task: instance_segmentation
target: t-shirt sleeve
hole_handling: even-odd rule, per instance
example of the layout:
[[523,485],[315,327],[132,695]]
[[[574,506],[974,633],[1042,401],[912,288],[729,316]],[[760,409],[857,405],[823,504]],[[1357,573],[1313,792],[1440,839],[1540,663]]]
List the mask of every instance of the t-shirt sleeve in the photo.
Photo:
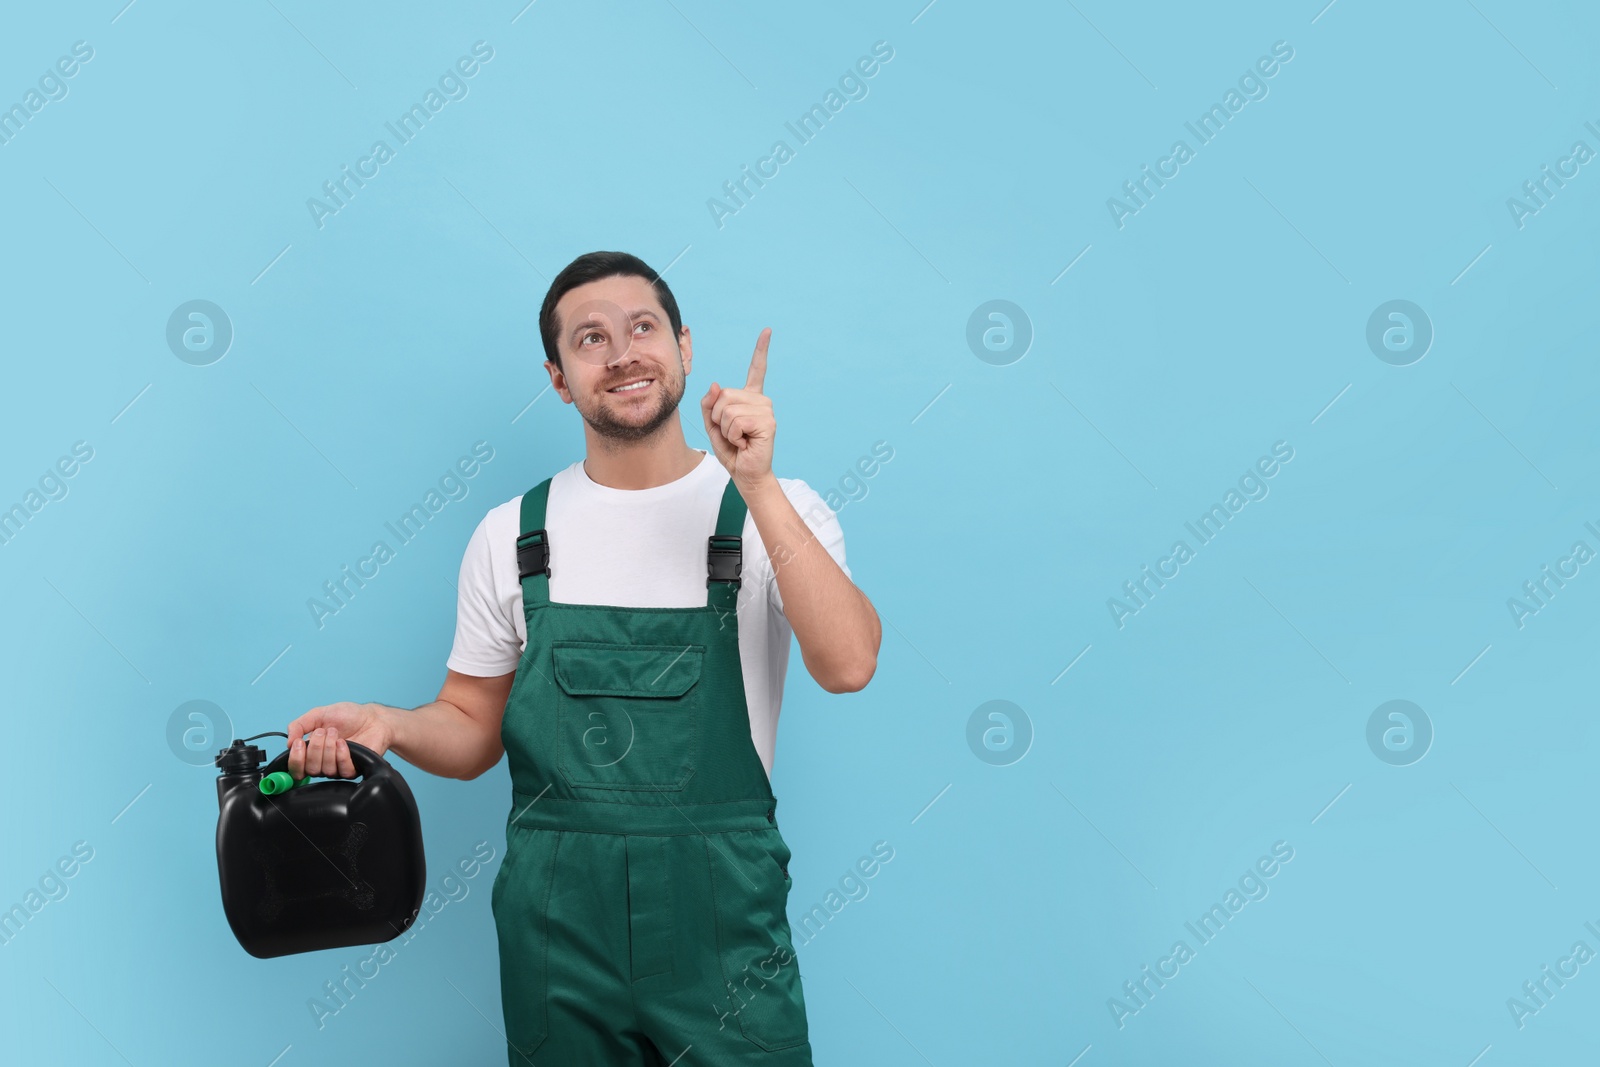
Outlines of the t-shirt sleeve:
[[448,668],[463,674],[481,677],[497,677],[514,671],[520,659],[521,641],[504,605],[496,597],[487,515],[472,534],[463,558],[459,574],[456,630],[452,649],[447,661]]
[[[840,567],[847,578],[851,573],[846,563],[844,535],[836,514],[816,491],[801,479],[780,479],[786,495],[814,536]],[[785,616],[781,592],[769,557],[762,560],[765,575],[770,579],[769,602],[774,613]]]

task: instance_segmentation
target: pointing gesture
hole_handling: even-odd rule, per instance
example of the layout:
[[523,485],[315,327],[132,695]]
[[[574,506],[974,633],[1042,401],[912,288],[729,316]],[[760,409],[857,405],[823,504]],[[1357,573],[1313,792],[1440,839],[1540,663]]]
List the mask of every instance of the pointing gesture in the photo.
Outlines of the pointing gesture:
[[701,402],[706,431],[718,460],[725,466],[740,489],[754,488],[765,478],[770,476],[775,426],[771,400],[763,392],[771,328],[765,328],[758,338],[744,388],[724,389],[714,381]]
[[765,328],[760,335],[753,355],[748,373],[745,390],[761,394],[767,365],[767,354],[771,333],[771,328]]

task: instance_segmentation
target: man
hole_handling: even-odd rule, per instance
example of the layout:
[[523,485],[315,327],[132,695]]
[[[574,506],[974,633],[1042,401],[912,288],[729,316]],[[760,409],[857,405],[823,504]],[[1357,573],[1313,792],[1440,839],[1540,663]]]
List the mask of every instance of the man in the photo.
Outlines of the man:
[[508,756],[513,789],[506,855],[492,889],[510,1064],[810,1067],[811,1058],[801,981],[786,915],[789,852],[776,823],[770,773],[791,630],[810,674],[830,693],[860,691],[874,674],[882,629],[872,604],[849,580],[838,519],[805,482],[773,475],[774,414],[763,390],[770,330],[761,331],[743,388],[710,387],[699,404],[714,456],[688,446],[676,413],[692,363],[691,335],[666,284],[640,260],[624,253],[594,252],[575,259],[553,281],[540,312],[540,329],[553,389],[583,417],[586,458],[489,512],[470,540],[460,573],[457,632],[439,699],[415,710],[346,702],[312,709],[287,727],[291,774],[355,777],[347,740],[397,754],[428,772],[470,780]]

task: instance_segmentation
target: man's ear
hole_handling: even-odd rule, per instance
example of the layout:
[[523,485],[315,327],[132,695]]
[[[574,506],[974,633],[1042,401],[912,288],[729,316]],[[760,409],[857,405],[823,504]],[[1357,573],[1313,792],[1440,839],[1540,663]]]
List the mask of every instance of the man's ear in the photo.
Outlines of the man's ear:
[[563,373],[555,362],[548,359],[543,363],[550,376],[552,385],[558,393],[564,403],[570,404],[573,402],[571,393],[568,387]]
[[680,329],[679,345],[682,359],[683,370],[686,377],[690,372],[692,361],[692,343],[690,328],[684,324]]

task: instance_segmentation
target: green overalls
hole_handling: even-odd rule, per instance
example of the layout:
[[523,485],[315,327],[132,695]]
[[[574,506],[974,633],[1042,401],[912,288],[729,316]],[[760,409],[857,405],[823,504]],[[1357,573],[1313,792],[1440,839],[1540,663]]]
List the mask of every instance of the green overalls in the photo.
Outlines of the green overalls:
[[736,609],[745,503],[730,479],[708,547],[707,603],[693,608],[635,608],[554,603],[548,597],[552,557],[544,528],[549,479],[523,497],[517,555],[528,635],[501,725],[514,794],[507,826],[507,854],[492,887],[492,909],[498,930],[503,1005],[510,1067],[719,1066],[810,1067],[812,1061],[800,976],[786,912],[790,852],[775,823],[775,799],[752,741],[739,652]]

